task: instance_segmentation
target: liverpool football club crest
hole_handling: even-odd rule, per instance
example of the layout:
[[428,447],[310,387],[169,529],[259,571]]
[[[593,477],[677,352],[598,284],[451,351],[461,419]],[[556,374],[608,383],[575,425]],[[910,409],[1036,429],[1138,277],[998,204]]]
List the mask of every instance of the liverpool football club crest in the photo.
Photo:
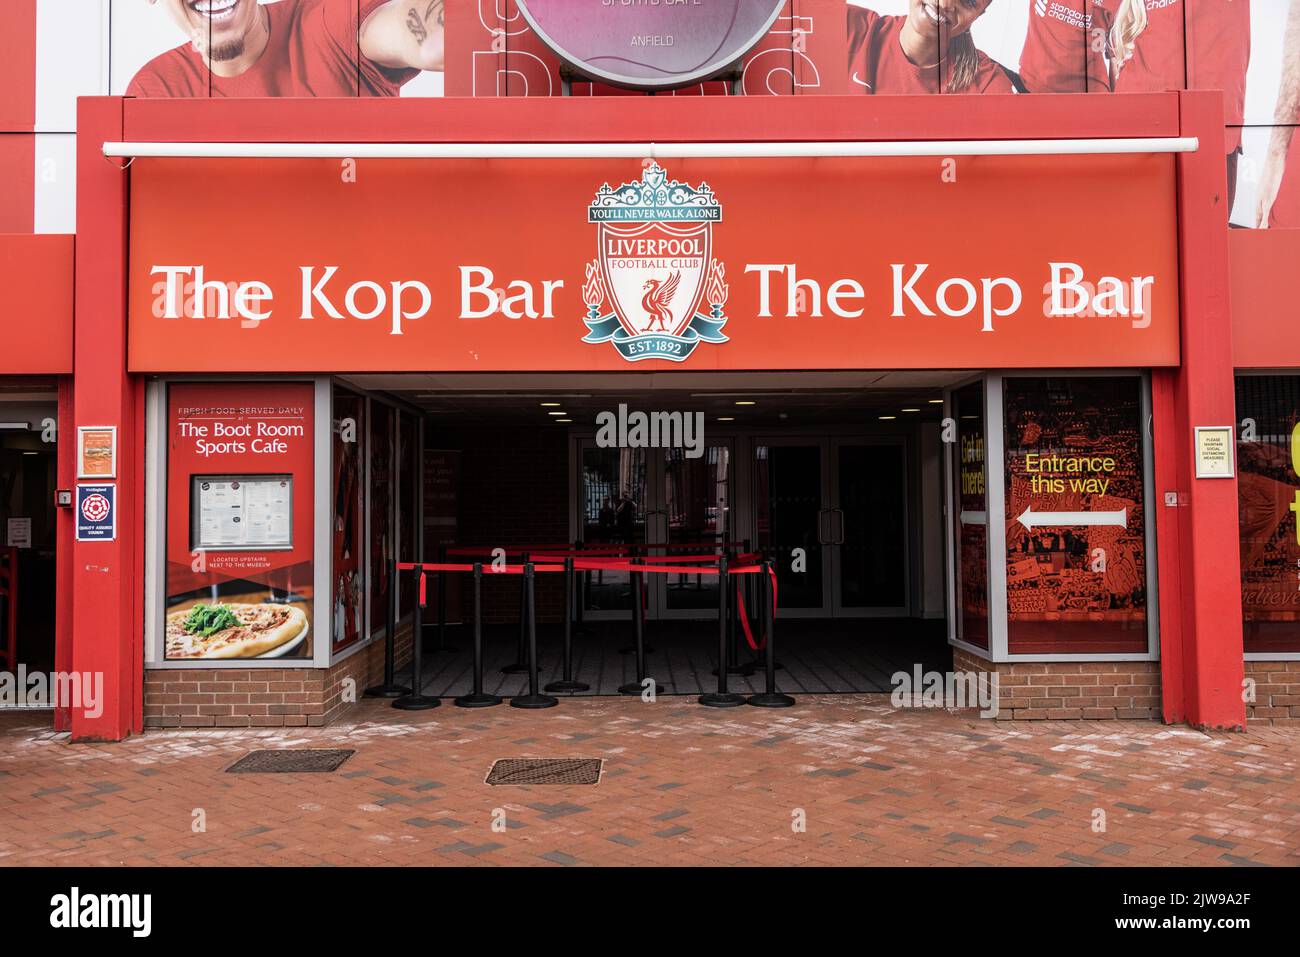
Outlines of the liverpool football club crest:
[[640,182],[625,183],[619,187],[601,186],[588,210],[588,222],[597,225],[598,256],[587,265],[583,296],[588,311],[584,320],[589,331],[582,341],[592,343],[610,342],[629,361],[648,359],[684,361],[700,343],[726,343],[722,329],[727,320],[723,312],[728,294],[724,265],[712,256],[712,225],[721,221],[721,206],[705,182],[697,188],[667,178],[665,170],[653,162],[645,168]]

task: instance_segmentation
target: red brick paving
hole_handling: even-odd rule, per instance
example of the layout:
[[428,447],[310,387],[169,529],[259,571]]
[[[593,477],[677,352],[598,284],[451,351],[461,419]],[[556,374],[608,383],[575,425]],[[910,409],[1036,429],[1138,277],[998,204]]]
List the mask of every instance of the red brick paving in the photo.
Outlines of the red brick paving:
[[[46,714],[0,715],[0,864],[666,864],[1152,864],[1163,865],[1300,864],[1300,734],[1280,727],[1213,735],[1147,722],[988,722],[968,713],[891,709],[885,696],[809,696],[787,711],[703,709],[690,698],[566,700],[550,711],[440,709],[412,714],[366,701],[341,723],[322,729],[152,731],[118,744],[82,745],[49,730]],[[502,757],[598,757],[606,760],[603,781],[595,787],[489,787],[483,783],[492,760]],[[224,767],[258,747],[349,747],[358,752],[334,774],[224,774]],[[206,831],[193,831],[196,808],[206,817]],[[1092,830],[1098,809],[1105,814],[1105,832]],[[791,829],[802,812],[807,830]],[[507,827],[494,831],[494,813]]]

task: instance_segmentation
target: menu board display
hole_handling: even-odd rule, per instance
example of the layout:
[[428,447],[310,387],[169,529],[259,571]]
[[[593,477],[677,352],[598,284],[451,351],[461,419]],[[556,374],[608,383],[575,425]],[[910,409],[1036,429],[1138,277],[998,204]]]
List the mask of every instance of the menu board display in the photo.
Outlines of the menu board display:
[[193,476],[192,482],[193,548],[292,548],[292,474],[266,476]]

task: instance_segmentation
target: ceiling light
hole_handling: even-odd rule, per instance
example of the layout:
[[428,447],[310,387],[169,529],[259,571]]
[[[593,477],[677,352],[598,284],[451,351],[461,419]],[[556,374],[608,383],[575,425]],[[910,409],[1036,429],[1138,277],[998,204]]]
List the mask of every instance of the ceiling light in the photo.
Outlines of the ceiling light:
[[558,418],[553,421],[559,423],[572,423],[573,420],[569,418]]
[[735,404],[738,406],[751,406],[756,405],[756,401],[752,400],[736,400]]
[[889,415],[883,415],[879,416],[879,420],[884,421],[895,420],[897,416]]
[[560,402],[550,401],[545,402],[541,402],[540,405],[542,407],[558,407],[562,404]]
[[562,416],[567,414],[562,411],[551,411],[546,414],[552,416]]
[[941,398],[939,399],[934,399],[928,400],[928,404],[935,405],[941,405],[945,401]]
[[722,422],[726,422],[735,421],[734,417],[730,416],[719,416],[716,420]]
[[469,399],[497,399],[515,401],[522,399],[592,398],[591,393],[559,393],[555,392],[527,393],[505,391],[474,393],[448,390],[443,392],[427,393],[417,393],[416,398],[441,398],[450,400]]
[[901,409],[902,412],[907,413],[919,413],[921,410],[917,408],[910,407]]

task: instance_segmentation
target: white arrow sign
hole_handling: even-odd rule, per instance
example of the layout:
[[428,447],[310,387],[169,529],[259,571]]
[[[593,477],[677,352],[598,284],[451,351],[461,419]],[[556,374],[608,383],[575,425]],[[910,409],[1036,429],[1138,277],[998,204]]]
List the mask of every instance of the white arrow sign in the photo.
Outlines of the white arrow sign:
[[986,511],[965,510],[961,510],[959,514],[959,520],[961,525],[986,525]]
[[1030,506],[1017,519],[1027,530],[1037,526],[1110,526],[1127,527],[1127,509],[1097,512],[1085,511],[1054,512],[1050,511],[1034,512]]

